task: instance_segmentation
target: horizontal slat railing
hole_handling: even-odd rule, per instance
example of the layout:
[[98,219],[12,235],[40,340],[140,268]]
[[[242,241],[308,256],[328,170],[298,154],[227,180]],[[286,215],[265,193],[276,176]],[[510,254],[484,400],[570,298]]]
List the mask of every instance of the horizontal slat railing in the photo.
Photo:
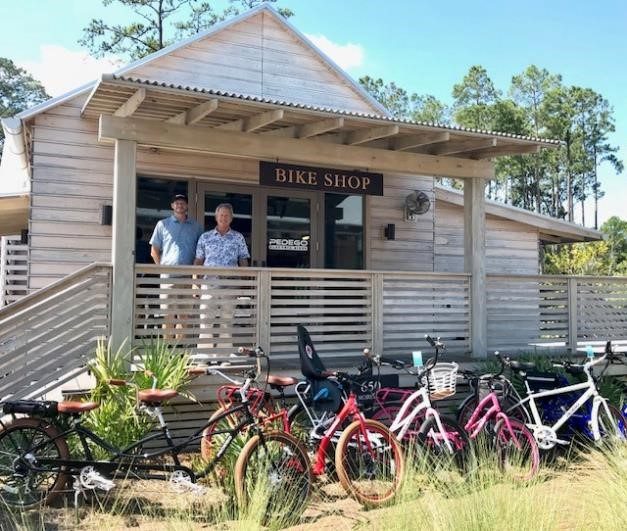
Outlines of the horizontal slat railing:
[[[296,324],[301,323],[308,327],[320,356],[348,360],[358,357],[366,345],[386,355],[407,356],[413,350],[427,350],[423,337],[426,333],[439,336],[445,341],[450,352],[465,354],[471,350],[470,276],[466,274],[411,272],[244,268],[207,270],[200,267],[167,268],[150,265],[137,266],[135,341],[140,343],[153,336],[170,336],[169,342],[221,357],[241,345],[261,344],[284,367],[297,366]],[[516,352],[533,351],[537,343],[576,348],[577,339],[627,339],[627,277],[576,277],[549,275],[487,275],[488,351]],[[203,295],[212,290],[233,303],[235,310],[226,316],[219,315],[212,326],[213,341],[203,339]],[[160,304],[170,300],[159,297],[175,296],[184,316],[175,328],[168,324]]]
[[587,340],[612,340],[627,339],[627,277],[558,276],[554,275],[488,275],[488,350],[531,351],[554,347],[573,350]]
[[[136,268],[135,309],[135,344],[140,346],[155,337],[164,338],[169,345],[186,346],[189,350],[223,357],[239,346],[261,345],[281,367],[298,366],[296,324],[307,326],[321,358],[355,358],[361,356],[362,348],[373,347],[382,352],[400,354],[424,347],[424,333],[439,335],[448,341],[452,351],[467,352],[470,344],[469,275],[461,274],[372,272],[348,270],[238,268],[208,270],[201,267],[167,267],[139,264]],[[210,293],[229,301],[234,310],[224,315],[218,313],[213,322],[208,322],[208,311],[202,306],[211,304],[211,299],[205,302],[202,297]],[[176,320],[168,319],[168,314],[180,313]],[[214,334],[213,340],[202,336]]]
[[15,398],[42,395],[45,391],[66,381],[85,369],[86,362],[95,349],[98,338],[109,336],[111,284],[111,265],[95,263],[45,288],[24,297],[7,307],[0,309],[0,398],[10,395]]
[[19,236],[5,236],[0,238],[0,308],[16,301],[25,296],[27,292],[28,252],[28,245],[22,244]]
[[577,338],[581,341],[590,340],[627,339],[627,277],[576,277],[577,291]]
[[427,350],[428,346],[424,340],[425,334],[441,337],[450,352],[465,353],[469,351],[470,339],[470,276],[462,274],[424,273],[420,274],[383,273],[382,316],[383,353],[389,355],[405,354],[417,350]]

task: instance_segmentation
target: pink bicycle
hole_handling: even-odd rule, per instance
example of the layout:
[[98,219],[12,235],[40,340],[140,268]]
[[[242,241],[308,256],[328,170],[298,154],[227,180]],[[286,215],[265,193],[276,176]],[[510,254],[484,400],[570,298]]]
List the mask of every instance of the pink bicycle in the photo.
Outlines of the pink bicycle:
[[462,371],[463,375],[473,382],[478,394],[478,403],[464,427],[473,441],[482,433],[486,433],[494,445],[496,451],[499,464],[503,471],[516,480],[527,481],[535,477],[539,469],[539,450],[535,439],[531,431],[520,421],[510,417],[503,412],[499,399],[499,390],[503,387],[500,379],[504,369],[504,364],[497,352],[496,357],[501,363],[501,370],[496,374],[477,375],[470,371]]

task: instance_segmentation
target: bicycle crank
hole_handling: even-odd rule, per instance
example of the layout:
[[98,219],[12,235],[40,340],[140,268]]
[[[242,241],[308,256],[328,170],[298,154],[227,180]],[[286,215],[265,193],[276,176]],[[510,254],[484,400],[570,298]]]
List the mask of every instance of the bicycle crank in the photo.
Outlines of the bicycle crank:
[[206,492],[206,488],[194,482],[190,473],[184,470],[175,470],[170,477],[170,484],[173,490],[180,493],[185,492],[191,492],[197,495],[202,495]]
[[558,438],[555,430],[548,426],[538,426],[533,428],[533,434],[539,448],[544,451],[549,450],[555,447],[558,442],[562,442]]

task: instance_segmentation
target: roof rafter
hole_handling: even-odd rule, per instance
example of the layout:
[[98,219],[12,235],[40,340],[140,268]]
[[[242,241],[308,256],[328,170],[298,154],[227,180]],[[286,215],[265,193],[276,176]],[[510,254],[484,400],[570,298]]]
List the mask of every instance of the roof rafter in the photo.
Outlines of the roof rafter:
[[113,115],[119,117],[128,117],[132,116],[139,107],[146,97],[146,89],[142,87],[138,89],[135,93],[128,98],[126,102],[121,105],[116,111],[114,111]]
[[434,144],[419,149],[419,151],[433,155],[458,155],[466,152],[475,151],[479,149],[492,149],[496,147],[498,142],[496,138],[485,138],[487,139],[456,140]]
[[342,128],[344,125],[344,117],[338,118],[330,118],[311,122],[299,125],[294,125],[263,132],[264,135],[281,137],[296,138],[308,138],[330,132]]
[[362,168],[386,172],[466,178],[491,178],[494,174],[494,166],[492,162],[441,157],[360,146],[333,144],[307,139],[273,138],[263,135],[219,130],[214,128],[190,127],[144,119],[115,117],[108,115],[100,115],[99,141],[130,140],[143,145],[245,157],[256,159],[295,161],[304,164],[322,164],[334,167]]
[[450,140],[450,132],[445,132],[439,133],[425,132],[427,133],[396,138],[392,139],[391,145],[391,149],[399,151],[408,150],[436,143],[447,142]]
[[219,105],[219,100],[215,99],[211,99],[200,104],[192,108],[182,112],[164,121],[169,123],[173,123],[181,125],[192,125],[201,120],[209,114],[217,110]]
[[283,119],[284,115],[284,110],[281,109],[277,110],[272,110],[260,113],[249,117],[236,120],[219,125],[214,128],[225,131],[244,132],[251,132],[270,124]]
[[518,155],[539,153],[541,151],[541,147],[537,145],[533,146],[520,144],[520,145],[515,146],[511,145],[498,145],[492,148],[487,148],[471,150],[459,154],[460,157],[475,159],[484,159],[491,158],[505,154],[510,156],[513,155]]
[[397,135],[399,132],[399,125],[391,125],[389,126],[382,126],[362,129],[346,133],[343,143],[349,145],[356,145],[391,136]]

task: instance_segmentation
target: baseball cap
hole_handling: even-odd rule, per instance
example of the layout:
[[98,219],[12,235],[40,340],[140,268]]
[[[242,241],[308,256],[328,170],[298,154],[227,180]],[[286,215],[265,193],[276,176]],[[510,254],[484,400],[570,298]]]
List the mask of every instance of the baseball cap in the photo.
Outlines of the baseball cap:
[[177,194],[173,196],[171,201],[172,203],[178,200],[182,200],[186,202],[186,203],[188,202],[188,198],[187,195],[183,194]]

